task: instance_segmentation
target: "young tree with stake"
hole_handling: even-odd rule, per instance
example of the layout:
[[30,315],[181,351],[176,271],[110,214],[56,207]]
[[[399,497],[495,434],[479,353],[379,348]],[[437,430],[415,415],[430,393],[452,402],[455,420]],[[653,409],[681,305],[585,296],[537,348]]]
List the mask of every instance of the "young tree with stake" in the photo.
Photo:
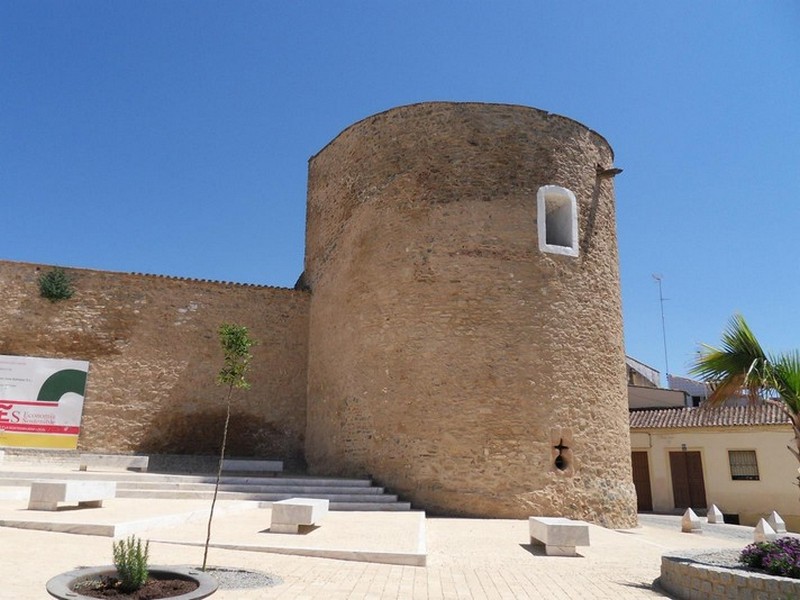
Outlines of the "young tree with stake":
[[255,342],[250,338],[246,327],[234,324],[223,323],[218,330],[218,337],[223,350],[224,358],[224,363],[217,377],[217,384],[227,386],[226,401],[226,416],[224,424],[222,441],[213,497],[209,516],[202,568],[205,572],[213,517],[224,461],[231,410],[231,400],[234,389],[249,389],[250,385],[245,378],[252,358],[250,351]]

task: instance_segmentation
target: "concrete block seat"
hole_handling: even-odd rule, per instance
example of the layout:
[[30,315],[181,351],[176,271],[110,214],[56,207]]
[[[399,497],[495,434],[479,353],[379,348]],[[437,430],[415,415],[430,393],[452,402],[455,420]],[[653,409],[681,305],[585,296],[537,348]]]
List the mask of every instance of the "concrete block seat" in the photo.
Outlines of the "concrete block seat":
[[52,511],[57,510],[59,503],[76,504],[80,507],[101,507],[104,499],[114,498],[116,494],[116,481],[97,481],[77,480],[51,481],[35,481],[31,483],[31,487],[28,506],[28,510],[47,510]]
[[98,468],[101,470],[137,470],[143,472],[148,471],[149,460],[149,456],[125,455],[103,454],[80,454],[79,470],[86,471],[89,467]]
[[318,524],[327,513],[329,508],[329,499],[303,498],[291,498],[272,503],[272,514],[270,531],[274,533],[298,533],[300,526],[310,526]]
[[590,546],[588,523],[561,517],[529,517],[529,528],[532,545],[544,546],[547,555],[556,556],[577,556],[576,546]]

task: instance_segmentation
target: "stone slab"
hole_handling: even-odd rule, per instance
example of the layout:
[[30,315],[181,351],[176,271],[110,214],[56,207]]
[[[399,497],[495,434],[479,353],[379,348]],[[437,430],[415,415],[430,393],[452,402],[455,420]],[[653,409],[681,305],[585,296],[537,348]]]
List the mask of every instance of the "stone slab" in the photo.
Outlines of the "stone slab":
[[127,470],[131,469],[146,472],[149,464],[149,456],[127,455],[101,454],[81,454],[80,459],[79,470],[86,471],[89,467],[98,468],[102,470]]
[[109,481],[69,480],[67,481],[33,481],[31,485],[28,506],[28,510],[45,510],[52,511],[57,510],[59,502],[72,504],[77,503],[79,507],[101,507],[103,500],[116,497],[116,482]]
[[[209,547],[253,553],[269,553],[388,564],[422,566],[426,564],[427,550],[425,513],[419,511],[395,512],[329,512],[325,517],[324,526],[312,530],[306,535],[274,535],[270,530],[258,525],[264,515],[269,521],[271,508],[263,507],[258,514],[240,512],[215,519],[214,532]],[[173,528],[152,529],[147,533],[151,543],[171,543],[203,548],[205,529],[184,527],[180,532]]]
[[576,552],[576,546],[590,546],[588,523],[561,517],[529,517],[529,532],[532,545],[543,545],[547,554],[557,556],[574,556]]
[[[0,527],[19,529],[24,529],[93,536],[122,537],[156,528],[165,528],[207,522],[211,504],[204,500],[163,500],[144,502],[138,499],[121,499],[116,497],[105,502],[102,511],[66,510],[46,511],[24,510],[27,497],[21,501],[0,501]],[[229,501],[223,500],[216,503],[215,518],[258,510],[258,503],[249,501]]]
[[297,533],[300,526],[308,526],[317,524],[327,513],[329,508],[329,499],[301,498],[290,498],[290,499],[274,502],[272,506],[272,510],[270,531],[274,533]]

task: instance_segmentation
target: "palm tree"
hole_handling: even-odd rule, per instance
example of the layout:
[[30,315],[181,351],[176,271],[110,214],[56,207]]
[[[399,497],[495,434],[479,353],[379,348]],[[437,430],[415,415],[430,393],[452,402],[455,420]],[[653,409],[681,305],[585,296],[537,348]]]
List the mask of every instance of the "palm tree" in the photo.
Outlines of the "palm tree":
[[[784,411],[789,417],[792,423],[795,437],[795,448],[788,446],[790,450],[800,462],[800,351],[796,350],[781,355],[775,360],[772,366],[774,386],[783,404]],[[797,480],[800,481],[800,475]]]
[[760,399],[772,388],[769,359],[742,316],[735,314],[722,335],[722,348],[717,348],[704,344],[699,352],[690,372],[710,385],[712,392],[708,399],[711,404],[720,404],[730,397],[745,392],[751,403],[755,403]]
[[721,404],[726,398],[744,392],[753,404],[759,401],[777,402],[792,423],[795,439],[794,447],[787,447],[800,462],[800,350],[772,356],[766,354],[742,316],[737,314],[732,317],[721,338],[721,348],[703,345],[690,371],[711,386],[712,392],[707,401],[712,404]]

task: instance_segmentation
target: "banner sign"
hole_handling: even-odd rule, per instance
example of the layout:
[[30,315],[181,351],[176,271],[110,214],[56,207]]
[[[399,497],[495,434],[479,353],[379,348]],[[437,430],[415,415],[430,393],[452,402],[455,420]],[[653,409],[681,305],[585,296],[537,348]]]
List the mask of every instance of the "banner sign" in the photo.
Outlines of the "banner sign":
[[69,449],[77,448],[89,362],[83,361],[0,355],[0,446],[15,447]]

